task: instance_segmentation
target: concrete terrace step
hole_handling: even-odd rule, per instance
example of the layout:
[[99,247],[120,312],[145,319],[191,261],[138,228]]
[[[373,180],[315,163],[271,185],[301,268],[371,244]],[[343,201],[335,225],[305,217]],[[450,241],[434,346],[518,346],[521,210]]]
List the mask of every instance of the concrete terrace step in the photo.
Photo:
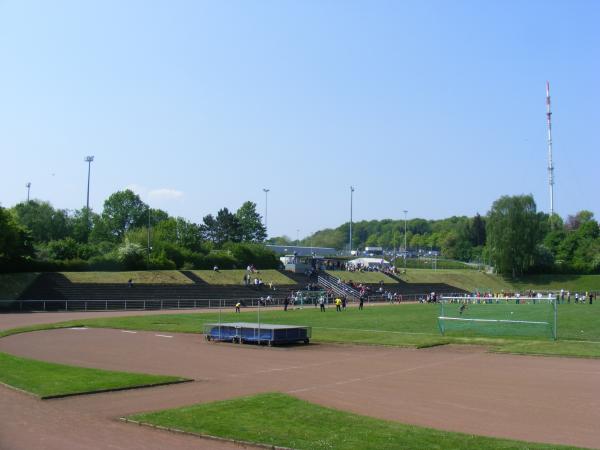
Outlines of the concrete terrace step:
[[72,283],[65,277],[58,273],[44,273],[26,290],[22,294],[19,298],[23,300],[121,300],[125,299],[140,300],[167,299],[245,299],[265,297],[269,295],[274,298],[281,298],[287,295],[290,290],[303,289],[305,285],[295,284],[278,286],[274,291],[265,286],[260,287],[239,285],[211,285],[201,280],[192,284],[134,284],[130,287],[127,283]]

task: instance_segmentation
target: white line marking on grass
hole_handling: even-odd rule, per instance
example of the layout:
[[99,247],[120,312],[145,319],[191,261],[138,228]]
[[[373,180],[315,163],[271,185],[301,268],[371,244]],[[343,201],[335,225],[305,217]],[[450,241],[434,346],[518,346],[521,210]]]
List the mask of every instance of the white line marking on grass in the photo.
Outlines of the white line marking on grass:
[[171,338],[174,336],[169,335],[155,334],[155,336],[160,337]]
[[72,330],[86,330],[89,328],[85,327],[72,327],[68,329]]
[[126,330],[121,330],[121,332],[126,333],[136,334],[138,332],[134,331]]
[[379,333],[407,334],[412,335],[425,335],[438,336],[437,334],[420,332],[395,331],[384,330],[366,329],[345,328],[333,327],[313,327],[313,329],[335,330],[348,331],[368,332]]

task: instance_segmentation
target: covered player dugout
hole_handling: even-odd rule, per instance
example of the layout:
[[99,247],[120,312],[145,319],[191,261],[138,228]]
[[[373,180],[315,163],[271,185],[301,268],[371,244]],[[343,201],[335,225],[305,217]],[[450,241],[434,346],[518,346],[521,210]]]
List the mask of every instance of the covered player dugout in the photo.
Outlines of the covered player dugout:
[[281,344],[287,344],[301,342],[305,344],[309,343],[311,336],[312,327],[306,326],[283,325],[259,323],[237,322],[230,323],[209,323],[204,325],[204,332],[206,340],[211,341],[221,341],[239,343],[246,343],[265,344],[269,346]]

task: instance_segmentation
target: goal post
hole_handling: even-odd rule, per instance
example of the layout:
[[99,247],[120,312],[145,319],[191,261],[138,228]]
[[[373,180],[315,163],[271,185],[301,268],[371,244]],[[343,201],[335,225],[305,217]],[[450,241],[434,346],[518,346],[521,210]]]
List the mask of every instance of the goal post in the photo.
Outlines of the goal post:
[[438,325],[442,335],[463,336],[476,336],[480,335],[503,336],[542,337],[557,340],[557,307],[556,298],[501,297],[480,298],[466,297],[443,297],[440,302]]

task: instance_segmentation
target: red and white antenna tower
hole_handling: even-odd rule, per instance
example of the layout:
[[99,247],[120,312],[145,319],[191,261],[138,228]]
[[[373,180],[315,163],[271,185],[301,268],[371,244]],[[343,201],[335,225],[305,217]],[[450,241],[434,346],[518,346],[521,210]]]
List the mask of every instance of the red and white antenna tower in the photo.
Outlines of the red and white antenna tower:
[[554,171],[552,149],[552,133],[551,118],[552,114],[551,109],[550,90],[549,83],[547,80],[546,87],[547,123],[548,135],[547,139],[548,151],[548,174],[549,180],[550,202],[550,217],[553,217],[554,213],[554,194],[553,190],[554,184]]

